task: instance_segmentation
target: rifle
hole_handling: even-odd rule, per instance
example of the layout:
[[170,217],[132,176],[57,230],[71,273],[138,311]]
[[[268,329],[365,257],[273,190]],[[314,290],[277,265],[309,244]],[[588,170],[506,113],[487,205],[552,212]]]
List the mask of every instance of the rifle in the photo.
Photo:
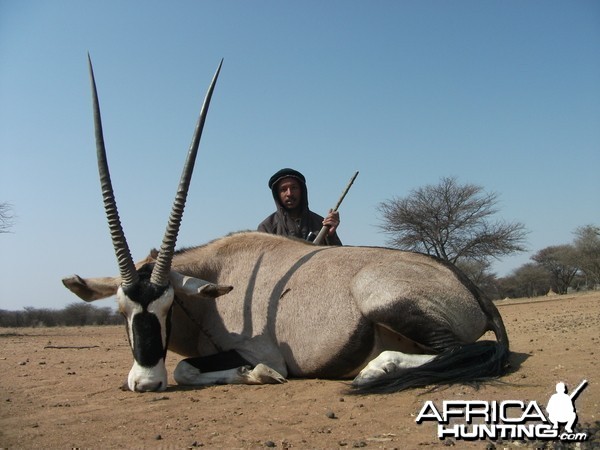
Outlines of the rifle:
[[[343,192],[337,203],[333,209],[333,211],[337,211],[356,178],[360,172],[357,171],[352,177]],[[322,242],[329,228],[329,227],[324,225],[321,229],[316,237],[313,242],[313,244],[318,245]]]
[[569,397],[572,401],[583,389],[587,385],[588,381],[584,379],[577,387],[569,396]]

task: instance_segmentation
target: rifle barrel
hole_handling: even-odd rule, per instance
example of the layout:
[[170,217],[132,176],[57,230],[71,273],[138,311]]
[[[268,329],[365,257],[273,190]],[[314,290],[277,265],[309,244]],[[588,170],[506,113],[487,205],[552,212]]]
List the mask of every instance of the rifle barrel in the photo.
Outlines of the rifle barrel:
[[574,399],[581,391],[587,384],[588,382],[585,378],[570,395],[569,394],[570,399]]
[[[338,201],[332,211],[337,211],[351,187],[357,177],[359,173],[358,170],[352,177],[349,182]],[[313,242],[313,244],[318,245],[322,242],[328,230],[328,226],[323,226],[319,232],[317,236]]]

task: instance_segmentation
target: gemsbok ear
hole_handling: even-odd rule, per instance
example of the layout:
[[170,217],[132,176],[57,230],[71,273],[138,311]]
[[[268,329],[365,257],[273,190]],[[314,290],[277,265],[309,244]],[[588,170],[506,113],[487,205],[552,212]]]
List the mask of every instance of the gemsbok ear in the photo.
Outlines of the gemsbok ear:
[[113,277],[93,278],[84,279],[76,275],[62,279],[63,285],[82,299],[88,302],[107,298],[116,294],[119,286],[121,282],[120,278]]
[[170,281],[176,293],[180,293],[192,298],[215,298],[229,293],[233,288],[233,286],[225,285],[218,285],[196,278],[184,275],[174,271],[170,271],[169,275]]

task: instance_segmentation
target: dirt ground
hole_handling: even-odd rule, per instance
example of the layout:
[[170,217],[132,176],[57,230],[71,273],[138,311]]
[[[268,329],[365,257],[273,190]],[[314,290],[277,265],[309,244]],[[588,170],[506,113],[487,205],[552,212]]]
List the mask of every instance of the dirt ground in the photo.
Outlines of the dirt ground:
[[[415,419],[427,399],[440,406],[443,400],[534,400],[544,407],[559,381],[564,381],[571,390],[585,378],[590,382],[575,401],[580,424],[599,421],[600,390],[599,386],[600,292],[579,295],[548,297],[537,300],[506,300],[498,303],[511,341],[513,372],[502,379],[509,384],[489,384],[479,389],[458,385],[435,391],[420,389],[394,394],[358,396],[347,395],[345,382],[324,380],[293,380],[283,385],[251,386],[218,386],[200,389],[180,388],[172,382],[166,392],[138,394],[120,389],[131,366],[132,358],[123,327],[41,328],[0,329],[0,448],[261,448],[355,448],[359,447],[413,449],[428,447],[439,448],[454,445],[458,448],[536,448],[536,442],[499,442],[438,440],[435,422],[415,423]],[[180,357],[169,353],[167,364],[170,374]]]

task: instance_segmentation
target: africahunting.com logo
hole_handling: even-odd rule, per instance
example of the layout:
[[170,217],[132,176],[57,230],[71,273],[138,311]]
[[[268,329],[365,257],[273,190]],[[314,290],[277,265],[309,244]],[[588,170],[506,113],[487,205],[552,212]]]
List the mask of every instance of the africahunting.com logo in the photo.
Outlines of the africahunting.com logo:
[[545,408],[545,413],[536,401],[507,400],[503,401],[486,401],[444,400],[440,406],[431,401],[426,401],[415,420],[419,424],[430,421],[437,422],[437,434],[439,439],[452,438],[458,440],[500,439],[505,440],[541,440],[584,441],[589,438],[586,432],[575,432],[574,427],[577,421],[577,414],[574,401],[588,383],[584,380],[568,395],[566,385],[562,382],[556,383],[556,393],[551,396]]

